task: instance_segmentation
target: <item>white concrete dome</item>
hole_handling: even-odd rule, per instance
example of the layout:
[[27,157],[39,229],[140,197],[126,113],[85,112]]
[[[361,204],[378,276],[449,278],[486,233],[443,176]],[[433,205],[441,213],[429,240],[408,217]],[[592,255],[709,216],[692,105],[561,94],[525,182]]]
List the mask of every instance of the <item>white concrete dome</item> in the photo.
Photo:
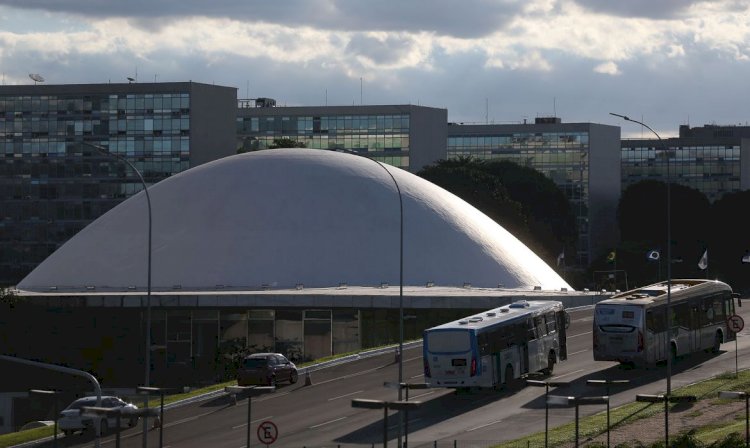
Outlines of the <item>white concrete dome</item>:
[[[408,172],[361,157],[343,153],[304,149],[275,149],[232,156],[185,171],[150,187],[153,217],[152,290],[170,290],[177,284],[184,290],[214,289],[216,285],[251,290],[267,285],[275,289],[293,289],[297,283],[307,288],[336,286],[343,282],[353,286],[399,285],[399,240],[400,230],[399,197],[391,173],[401,189],[403,201],[403,285],[424,286],[428,281],[440,286],[498,287],[530,289],[537,285],[547,290],[570,288],[558,274],[505,229],[456,196]],[[47,291],[51,288],[80,290],[92,285],[97,291],[145,289],[147,280],[147,207],[143,191],[98,218],[51,255],[17,286],[28,291]]]

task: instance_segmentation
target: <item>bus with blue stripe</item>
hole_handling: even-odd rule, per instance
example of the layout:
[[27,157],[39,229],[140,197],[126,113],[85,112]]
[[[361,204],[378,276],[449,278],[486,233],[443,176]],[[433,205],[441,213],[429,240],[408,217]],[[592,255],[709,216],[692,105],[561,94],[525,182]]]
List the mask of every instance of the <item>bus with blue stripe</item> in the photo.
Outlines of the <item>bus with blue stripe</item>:
[[569,318],[560,301],[529,301],[523,300],[425,330],[423,334],[423,351],[425,383],[432,387],[463,388],[496,388],[502,386],[513,389],[523,384],[522,379],[529,374],[539,372],[550,375],[556,363],[567,358],[566,329],[569,323]]

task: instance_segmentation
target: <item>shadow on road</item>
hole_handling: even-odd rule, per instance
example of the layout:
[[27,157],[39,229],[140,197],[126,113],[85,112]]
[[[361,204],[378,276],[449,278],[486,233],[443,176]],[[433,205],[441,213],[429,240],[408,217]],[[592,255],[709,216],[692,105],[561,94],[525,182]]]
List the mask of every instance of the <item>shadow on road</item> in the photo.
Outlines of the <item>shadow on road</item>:
[[[484,406],[512,396],[516,392],[490,389],[447,394],[423,403],[420,409],[408,412],[408,429],[410,433],[444,422],[462,414],[476,410],[480,406]],[[606,387],[586,385],[588,379],[630,380],[626,385],[611,386],[610,394],[618,394],[666,377],[666,364],[649,367],[636,367],[620,364],[582,376],[570,382],[568,386],[550,389],[550,395],[579,396],[600,396],[606,394]],[[383,439],[383,427],[382,410],[363,411],[378,413],[382,417],[374,422],[336,439],[336,443],[357,443],[380,444]],[[672,375],[693,369],[700,369],[702,363],[719,355],[699,353],[684,359],[678,359],[672,363]],[[396,412],[388,412],[389,439],[396,438],[398,420]],[[521,406],[526,409],[545,409],[545,398],[543,394]],[[543,380],[555,380],[554,376],[533,378]],[[664,392],[654,389],[653,394]],[[681,406],[691,406],[689,403]]]

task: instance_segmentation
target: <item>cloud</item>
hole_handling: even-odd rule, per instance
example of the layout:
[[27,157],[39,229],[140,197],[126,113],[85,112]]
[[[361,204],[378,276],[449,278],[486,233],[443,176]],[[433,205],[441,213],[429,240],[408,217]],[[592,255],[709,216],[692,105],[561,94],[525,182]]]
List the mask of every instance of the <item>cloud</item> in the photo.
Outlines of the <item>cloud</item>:
[[69,14],[98,19],[121,18],[132,20],[134,24],[149,29],[156,29],[174,20],[196,17],[226,18],[255,23],[261,22],[294,27],[310,27],[329,30],[352,31],[426,32],[457,37],[477,37],[489,34],[501,28],[523,9],[523,3],[516,0],[466,0],[459,2],[448,0],[299,0],[272,1],[260,0],[214,0],[210,2],[203,0],[64,0],[0,0],[0,4],[15,8]]
[[614,1],[590,0],[573,0],[583,7],[593,12],[622,17],[640,17],[656,19],[663,19],[674,18],[695,4],[707,2],[698,0],[636,0]]
[[597,73],[601,73],[605,75],[618,75],[622,74],[619,68],[614,62],[610,61],[602,64],[597,65],[593,70]]

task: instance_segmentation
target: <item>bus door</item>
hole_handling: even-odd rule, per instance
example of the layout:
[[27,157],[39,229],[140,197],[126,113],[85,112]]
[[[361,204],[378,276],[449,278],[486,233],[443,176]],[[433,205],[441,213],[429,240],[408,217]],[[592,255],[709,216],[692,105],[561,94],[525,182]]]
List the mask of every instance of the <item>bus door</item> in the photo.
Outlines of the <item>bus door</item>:
[[[726,319],[735,314],[734,298],[737,298],[739,307],[741,303],[739,298],[739,294],[734,293],[731,295],[724,296],[721,301],[714,302],[715,314],[715,319],[723,319],[726,323]],[[737,335],[728,328],[725,324],[726,331],[724,335],[724,342],[732,341],[736,340]]]
[[666,310],[664,307],[648,309],[646,315],[646,332],[645,336],[646,362],[653,363],[666,359],[665,353],[667,340],[666,321]]
[[[698,301],[693,301],[689,304],[690,312],[690,328],[689,335],[690,333],[691,352],[697,351],[703,348],[707,347],[704,342],[705,337],[704,332],[704,318],[701,311],[701,303]],[[713,340],[713,335],[711,335],[711,343]],[[708,346],[710,347],[710,341]]]
[[567,351],[566,334],[567,328],[569,324],[569,315],[564,311],[559,311],[556,313],[557,321],[557,327],[559,342],[559,352],[558,356],[560,360],[567,360]]
[[672,307],[672,330],[671,339],[677,344],[677,355],[682,355],[690,353],[693,342],[691,327],[692,328],[689,303],[682,303]]

